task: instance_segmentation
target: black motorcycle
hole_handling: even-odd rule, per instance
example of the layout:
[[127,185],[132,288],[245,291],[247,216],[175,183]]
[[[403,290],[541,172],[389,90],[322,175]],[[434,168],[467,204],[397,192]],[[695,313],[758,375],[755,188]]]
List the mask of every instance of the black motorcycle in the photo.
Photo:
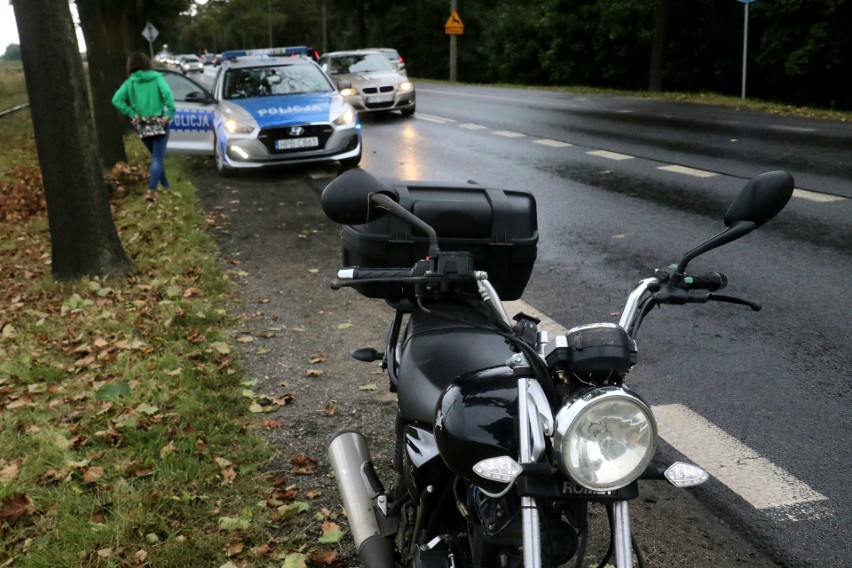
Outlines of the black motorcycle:
[[605,566],[614,553],[616,568],[629,568],[644,561],[631,535],[628,502],[638,496],[639,479],[667,479],[678,488],[702,484],[709,476],[695,465],[677,462],[666,468],[652,464],[657,442],[657,425],[649,406],[624,383],[637,358],[636,335],[643,320],[655,306],[717,301],[745,305],[759,311],[760,304],[717,292],[728,283],[721,273],[687,274],[687,264],[697,256],[742,237],[780,213],[793,193],[793,177],[781,170],[762,174],[748,183],[724,216],[726,229],[684,255],[679,264],[655,271],[632,290],[618,324],[600,323],[579,326],[551,339],[534,318],[522,313],[510,319],[500,299],[519,299],[532,271],[538,238],[535,200],[529,192],[423,182],[384,182],[359,169],[352,169],[331,182],[322,193],[322,208],[329,218],[343,225],[344,264],[331,288],[352,287],[368,297],[384,299],[396,313],[390,325],[385,353],[367,347],[352,354],[361,361],[380,361],[398,401],[393,485],[386,490],[373,466],[365,437],[353,430],[336,433],[328,450],[359,557],[365,568],[539,567],[585,566],[590,503],[604,503],[610,524],[610,547],[599,565]]

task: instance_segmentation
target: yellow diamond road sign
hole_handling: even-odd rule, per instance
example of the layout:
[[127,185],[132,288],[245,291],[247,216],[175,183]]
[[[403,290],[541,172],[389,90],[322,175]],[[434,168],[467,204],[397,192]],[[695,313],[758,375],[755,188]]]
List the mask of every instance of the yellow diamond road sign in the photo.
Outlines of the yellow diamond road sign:
[[445,24],[445,34],[452,35],[463,35],[464,26],[462,21],[457,11],[453,10],[450,16]]

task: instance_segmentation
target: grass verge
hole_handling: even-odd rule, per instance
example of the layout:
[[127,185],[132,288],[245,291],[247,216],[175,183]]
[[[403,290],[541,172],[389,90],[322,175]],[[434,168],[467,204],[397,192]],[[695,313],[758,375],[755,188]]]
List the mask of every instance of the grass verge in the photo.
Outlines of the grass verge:
[[29,116],[24,110],[0,120],[0,146],[17,148],[0,162],[0,264],[0,566],[31,567],[81,566],[222,567],[335,565],[336,526],[320,513],[312,514],[285,477],[265,470],[272,452],[263,434],[263,409],[276,401],[257,399],[230,355],[229,332],[235,322],[227,311],[232,285],[218,263],[218,253],[192,183],[188,162],[171,156],[166,161],[173,188],[152,205],[142,199],[149,160],[139,140],[127,139],[131,164],[115,169],[111,175],[113,217],[122,242],[136,272],[126,279],[86,279],[73,283],[55,283],[50,276],[50,240]]

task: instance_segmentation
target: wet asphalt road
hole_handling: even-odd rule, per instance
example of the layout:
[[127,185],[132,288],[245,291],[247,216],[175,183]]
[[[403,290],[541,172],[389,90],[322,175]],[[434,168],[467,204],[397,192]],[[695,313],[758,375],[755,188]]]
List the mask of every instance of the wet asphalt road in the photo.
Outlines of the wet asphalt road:
[[[724,211],[750,177],[781,168],[793,173],[799,191],[779,217],[747,238],[696,259],[691,269],[723,271],[731,281],[726,292],[763,303],[762,312],[725,304],[664,308],[650,315],[639,337],[639,361],[630,382],[652,405],[686,409],[712,428],[713,436],[693,422],[684,425],[694,439],[693,461],[718,469],[725,482],[715,479],[697,493],[705,504],[787,566],[852,566],[851,501],[848,491],[852,419],[850,411],[850,332],[852,264],[852,124],[782,117],[752,111],[681,103],[543,92],[419,84],[418,111],[413,120],[396,116],[364,117],[364,169],[383,177],[463,182],[472,179],[484,185],[532,190],[538,201],[541,238],[538,261],[523,299],[567,328],[595,321],[615,321],[633,284],[652,269],[677,261],[684,252],[723,229]],[[665,444],[666,455],[680,457],[681,449]]]

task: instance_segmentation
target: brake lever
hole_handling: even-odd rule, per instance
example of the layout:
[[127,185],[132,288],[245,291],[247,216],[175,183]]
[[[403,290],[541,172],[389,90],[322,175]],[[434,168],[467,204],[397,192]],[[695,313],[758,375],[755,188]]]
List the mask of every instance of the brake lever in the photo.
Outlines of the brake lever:
[[709,293],[705,301],[715,301],[748,306],[754,311],[759,311],[763,308],[760,303],[733,296],[725,295],[721,294]]

